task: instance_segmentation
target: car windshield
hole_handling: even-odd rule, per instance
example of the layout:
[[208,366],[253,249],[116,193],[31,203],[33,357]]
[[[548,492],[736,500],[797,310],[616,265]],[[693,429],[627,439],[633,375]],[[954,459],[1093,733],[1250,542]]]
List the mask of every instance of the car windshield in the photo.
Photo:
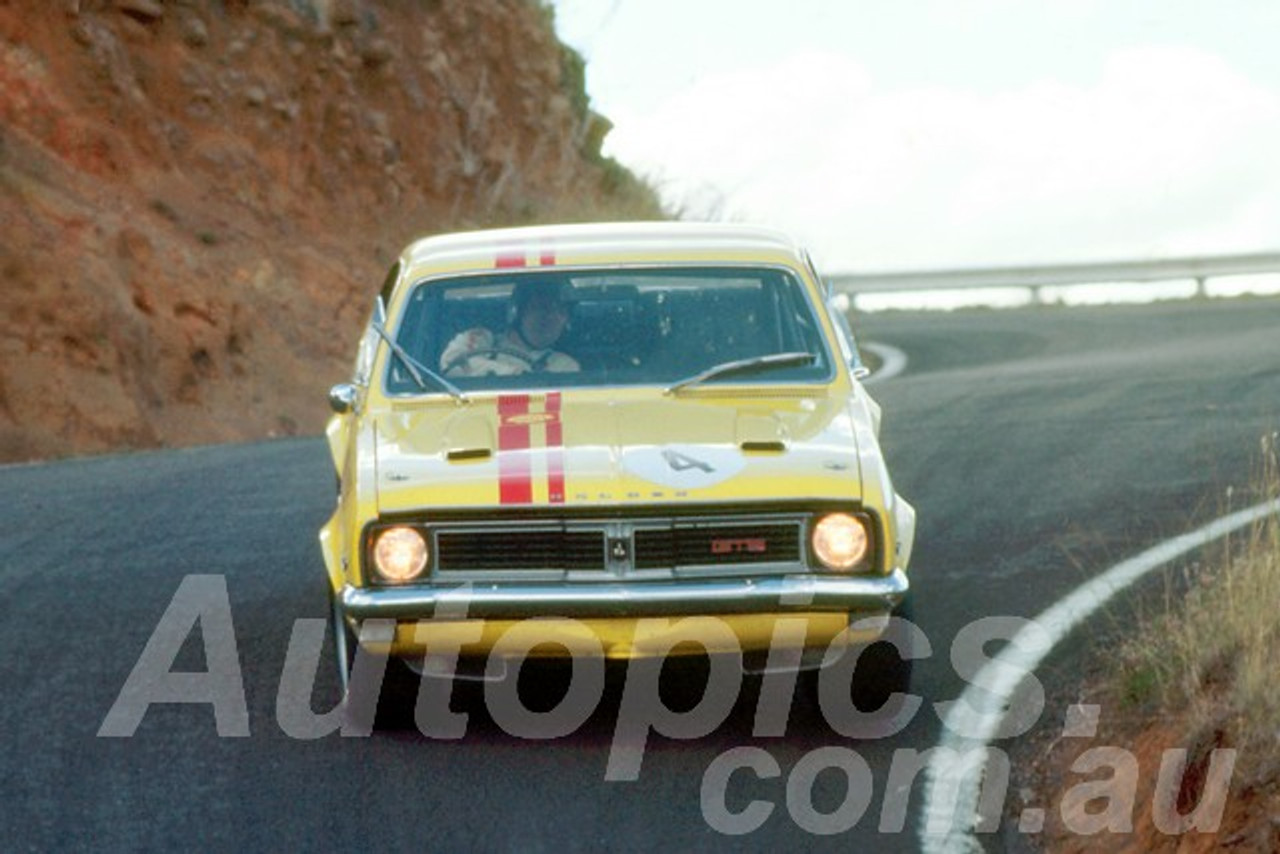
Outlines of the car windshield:
[[423,390],[401,357],[406,356],[464,392],[494,390],[655,384],[671,392],[699,385],[826,382],[833,376],[832,360],[811,303],[797,277],[783,269],[709,268],[513,271],[422,281],[409,294],[395,336],[401,355],[390,358],[385,387],[390,394],[421,394]]

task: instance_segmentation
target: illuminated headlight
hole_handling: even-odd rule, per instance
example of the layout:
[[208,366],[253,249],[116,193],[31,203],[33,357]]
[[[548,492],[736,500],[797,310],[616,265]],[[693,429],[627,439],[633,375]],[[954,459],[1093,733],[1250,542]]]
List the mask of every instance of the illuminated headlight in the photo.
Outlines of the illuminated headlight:
[[823,566],[830,570],[845,571],[852,569],[868,554],[870,540],[865,521],[855,516],[844,513],[834,513],[822,517],[814,526],[812,534],[812,547],[815,555]]
[[419,531],[408,526],[399,526],[386,529],[376,533],[372,551],[373,561],[379,574],[388,581],[398,583],[410,581],[420,575],[427,565],[428,553],[427,543]]

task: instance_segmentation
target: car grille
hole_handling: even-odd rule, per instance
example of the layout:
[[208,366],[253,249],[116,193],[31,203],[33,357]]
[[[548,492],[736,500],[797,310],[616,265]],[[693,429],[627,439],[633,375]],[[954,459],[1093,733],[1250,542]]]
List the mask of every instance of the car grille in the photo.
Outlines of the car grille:
[[775,565],[779,571],[793,570],[804,559],[802,543],[807,517],[797,514],[781,517],[777,514],[764,517],[649,519],[634,522],[604,521],[583,521],[548,529],[508,523],[443,525],[435,529],[436,573],[461,573],[598,572],[613,575],[637,571],[649,572],[724,568],[728,570]]
[[605,540],[603,532],[572,532],[560,530],[538,531],[503,530],[481,530],[468,532],[441,533],[437,536],[438,564],[443,571],[488,570],[553,569],[566,571],[602,569],[605,561]]

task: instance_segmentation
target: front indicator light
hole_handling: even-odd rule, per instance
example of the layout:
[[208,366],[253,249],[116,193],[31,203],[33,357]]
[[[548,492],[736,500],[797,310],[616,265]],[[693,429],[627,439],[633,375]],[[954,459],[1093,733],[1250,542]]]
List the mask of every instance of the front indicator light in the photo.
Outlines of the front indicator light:
[[867,554],[869,542],[868,532],[863,521],[847,513],[835,513],[822,517],[814,527],[812,535],[812,544],[815,555],[825,568],[845,572],[857,565]]
[[379,573],[388,581],[400,583],[410,581],[422,573],[427,564],[428,552],[426,541],[416,529],[404,526],[399,526],[386,529],[378,534],[373,549],[374,563]]

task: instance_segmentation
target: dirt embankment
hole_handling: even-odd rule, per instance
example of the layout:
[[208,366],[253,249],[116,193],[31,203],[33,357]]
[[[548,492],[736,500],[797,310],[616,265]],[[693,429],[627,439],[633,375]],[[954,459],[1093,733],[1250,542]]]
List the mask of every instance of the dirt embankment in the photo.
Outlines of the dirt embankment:
[[653,194],[598,151],[608,123],[588,110],[579,59],[556,40],[549,11],[533,0],[167,0],[0,0],[0,460],[244,439],[319,430],[326,415],[325,389],[348,372],[356,335],[385,271],[402,245],[414,236],[461,227],[559,219],[660,216]]

